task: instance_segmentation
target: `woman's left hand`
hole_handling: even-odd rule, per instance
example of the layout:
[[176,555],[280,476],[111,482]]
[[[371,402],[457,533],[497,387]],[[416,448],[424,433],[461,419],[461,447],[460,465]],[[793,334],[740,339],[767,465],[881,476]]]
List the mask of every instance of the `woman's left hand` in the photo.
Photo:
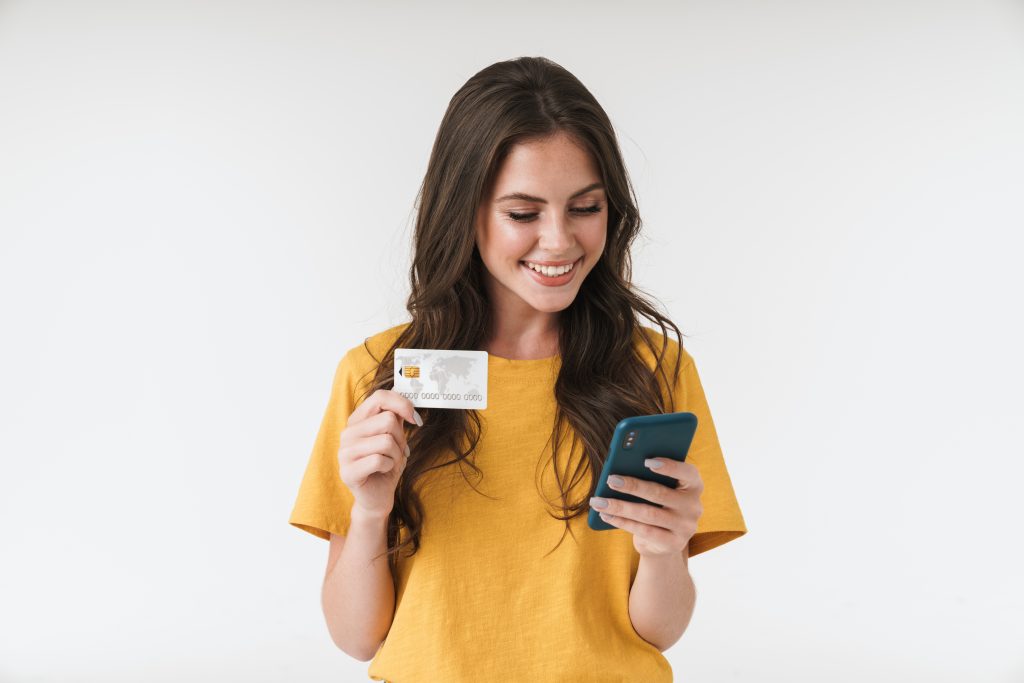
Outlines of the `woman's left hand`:
[[[646,503],[625,501],[613,498],[591,498],[591,505],[607,523],[632,533],[636,550],[643,556],[662,556],[678,554],[684,550],[695,533],[702,510],[700,496],[703,490],[703,483],[696,466],[668,458],[648,458],[644,464],[649,467],[651,463],[662,463],[661,468],[650,468],[655,472],[678,479],[678,485],[674,488],[660,483],[627,476],[620,477],[624,483],[617,486],[613,484],[614,477],[609,477],[609,486],[613,489],[664,506],[660,507]],[[603,500],[609,504],[604,509],[594,505],[594,501]]]

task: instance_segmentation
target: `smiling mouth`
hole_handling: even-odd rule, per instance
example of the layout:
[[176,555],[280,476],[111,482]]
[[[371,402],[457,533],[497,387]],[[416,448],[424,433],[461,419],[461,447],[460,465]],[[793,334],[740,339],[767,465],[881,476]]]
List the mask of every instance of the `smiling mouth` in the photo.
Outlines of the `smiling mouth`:
[[520,261],[520,264],[544,278],[555,279],[561,278],[573,272],[577,266],[578,267],[583,257],[580,258],[573,262],[569,268],[563,272],[557,272],[553,274],[548,274],[547,272],[543,272],[543,268],[540,270],[531,266],[525,261]]

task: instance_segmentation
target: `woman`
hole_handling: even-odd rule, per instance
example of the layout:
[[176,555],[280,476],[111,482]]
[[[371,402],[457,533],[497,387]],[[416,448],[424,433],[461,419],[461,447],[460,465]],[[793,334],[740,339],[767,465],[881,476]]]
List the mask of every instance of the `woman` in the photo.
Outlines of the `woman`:
[[[407,307],[412,320],[374,335],[345,353],[337,368],[330,400],[289,523],[331,542],[321,601],[331,636],[342,650],[370,664],[370,678],[389,681],[670,681],[673,673],[662,652],[682,636],[692,613],[695,593],[687,558],[741,536],[746,532],[693,359],[682,347],[680,331],[631,286],[630,248],[641,223],[610,120],[588,90],[569,72],[542,57],[496,63],[473,76],[453,97],[438,132],[421,192]],[[699,425],[685,462],[657,459],[658,471],[679,480],[678,488],[627,477],[619,489],[661,506],[610,499],[601,514],[617,529],[595,532],[586,521],[595,487],[615,424],[623,417],[681,411],[695,412]],[[392,388],[394,348],[487,350],[489,401],[485,410],[417,409]],[[639,315],[657,323],[661,331],[638,324]]]

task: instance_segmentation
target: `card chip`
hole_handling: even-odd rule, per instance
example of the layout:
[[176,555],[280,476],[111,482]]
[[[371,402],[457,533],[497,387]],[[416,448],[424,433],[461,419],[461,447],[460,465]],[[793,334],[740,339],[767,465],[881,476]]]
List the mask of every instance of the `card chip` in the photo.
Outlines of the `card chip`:
[[415,378],[419,378],[419,366],[407,365],[403,366],[401,374],[405,377]]

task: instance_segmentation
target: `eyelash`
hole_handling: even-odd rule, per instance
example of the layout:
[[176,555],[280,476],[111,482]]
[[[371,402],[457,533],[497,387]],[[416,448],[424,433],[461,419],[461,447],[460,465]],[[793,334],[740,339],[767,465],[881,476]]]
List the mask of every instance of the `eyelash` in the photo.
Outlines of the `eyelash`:
[[[538,215],[535,213],[513,213],[511,212],[507,214],[512,221],[521,222],[529,222]],[[571,210],[582,215],[586,215],[599,213],[602,210],[600,205],[593,205],[593,206],[576,209]]]

